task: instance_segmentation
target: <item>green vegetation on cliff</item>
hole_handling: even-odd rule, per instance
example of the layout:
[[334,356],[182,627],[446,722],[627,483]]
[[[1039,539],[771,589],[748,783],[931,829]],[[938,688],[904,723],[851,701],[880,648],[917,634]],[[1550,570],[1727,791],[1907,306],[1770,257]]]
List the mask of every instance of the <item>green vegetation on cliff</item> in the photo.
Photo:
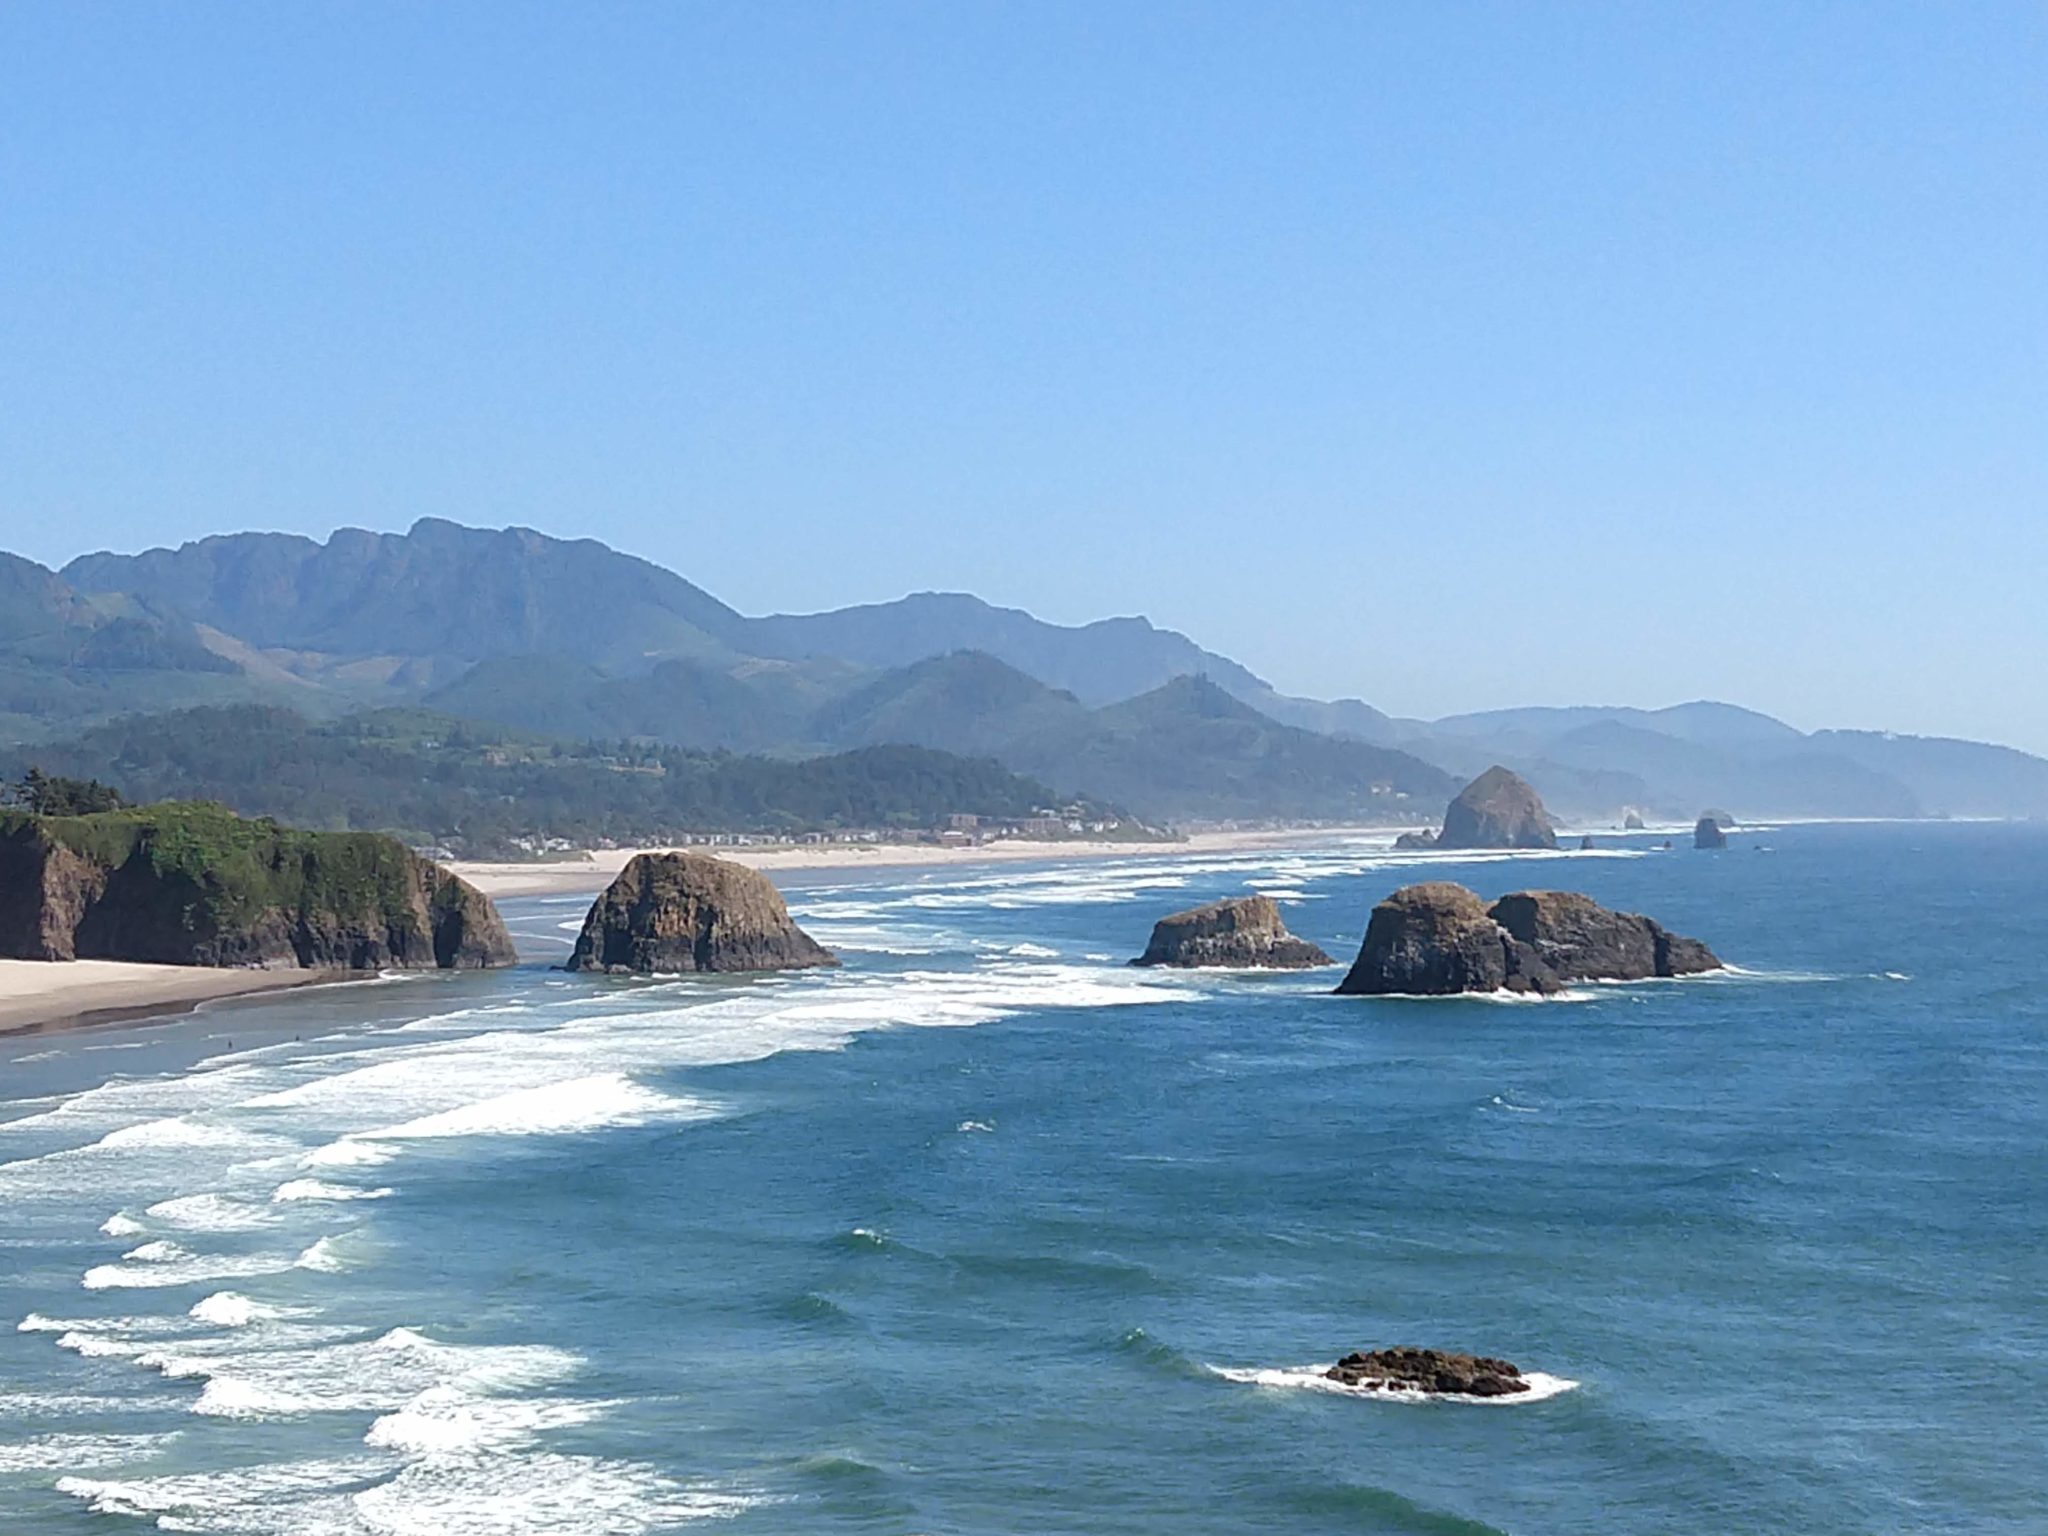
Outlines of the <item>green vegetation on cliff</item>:
[[468,966],[510,963],[511,944],[487,898],[388,836],[369,832],[317,832],[241,817],[219,804],[171,802],[69,817],[0,810],[0,953],[60,960],[80,956],[208,965]]

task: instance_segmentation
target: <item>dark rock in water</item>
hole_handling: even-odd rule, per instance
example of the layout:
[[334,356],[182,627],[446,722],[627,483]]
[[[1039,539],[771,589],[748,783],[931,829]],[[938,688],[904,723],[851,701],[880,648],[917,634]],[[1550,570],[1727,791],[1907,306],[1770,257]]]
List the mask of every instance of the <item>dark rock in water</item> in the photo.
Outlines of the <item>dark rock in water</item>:
[[1137,966],[1307,968],[1335,963],[1320,947],[1294,937],[1286,928],[1273,898],[1260,895],[1221,901],[1168,916],[1156,924],[1145,953],[1130,963]]
[[1711,816],[1702,816],[1696,826],[1694,836],[1694,848],[1699,849],[1720,849],[1727,847],[1727,836],[1721,825]]
[[1434,828],[1401,833],[1395,840],[1393,845],[1394,849],[1404,851],[1426,850],[1437,846],[1438,838]]
[[1469,784],[1449,805],[1436,846],[1449,849],[1554,849],[1558,846],[1554,827],[1540,798],[1527,782],[1505,767],[1495,765]]
[[1653,920],[1639,915],[1607,909],[1581,894],[1555,891],[1522,891],[1501,897],[1487,914],[1518,942],[1529,945],[1541,963],[1563,980],[1634,980],[1692,974],[1721,968],[1721,962],[1703,943],[1671,933]]
[[1645,823],[1641,815],[1636,811],[1632,809],[1627,811],[1624,818],[1623,827],[1624,831],[1639,831],[1644,829]]
[[1732,814],[1723,809],[1711,808],[1702,812],[1703,819],[1711,819],[1719,829],[1725,831],[1734,829],[1738,823]]
[[516,964],[512,941],[490,900],[472,886],[383,834],[310,832],[237,815],[217,805],[171,803],[64,818],[0,812],[0,955],[56,961],[86,958],[214,967],[338,969],[468,969]]
[[1358,958],[1336,991],[1347,995],[1436,995],[1503,990],[1551,995],[1576,980],[1633,980],[1691,974],[1719,968],[1721,963],[1703,943],[1673,934],[1645,916],[1608,910],[1581,894],[1544,891],[1512,893],[1487,908],[1475,894],[1458,884],[1436,882],[1404,887],[1374,908]]
[[1507,990],[1548,994],[1562,990],[1562,982],[1526,943],[1516,940],[1490,915],[1476,894],[1455,883],[1433,882],[1404,887],[1374,907],[1358,957],[1336,991],[1345,995],[1440,995]]
[[758,871],[702,854],[673,852],[637,855],[592,906],[566,968],[571,971],[646,972],[736,972],[832,966],[838,961],[794,924],[776,887]]
[[1673,842],[1669,839],[1665,839],[1656,846],[1663,851],[1671,851],[1675,846]]
[[1409,1347],[1399,1347],[1366,1353],[1350,1353],[1324,1373],[1326,1378],[1350,1387],[1392,1391],[1417,1391],[1430,1394],[1481,1397],[1500,1397],[1530,1391],[1530,1384],[1515,1365],[1500,1359]]
[[1579,845],[1581,851],[1593,850],[1597,846],[1593,835],[1588,834],[1581,837]]

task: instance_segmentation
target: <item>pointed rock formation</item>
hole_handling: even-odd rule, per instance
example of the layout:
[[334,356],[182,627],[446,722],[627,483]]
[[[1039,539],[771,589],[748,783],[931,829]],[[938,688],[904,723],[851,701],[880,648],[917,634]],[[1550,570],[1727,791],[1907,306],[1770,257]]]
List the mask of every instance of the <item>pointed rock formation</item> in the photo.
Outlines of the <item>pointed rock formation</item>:
[[838,960],[794,924],[776,887],[760,872],[700,853],[669,852],[637,855],[592,906],[566,969],[617,973],[736,972],[833,966]]
[[1220,901],[1165,917],[1156,923],[1146,951],[1130,963],[1143,966],[1301,969],[1333,964],[1332,958],[1316,945],[1296,938],[1286,929],[1276,902],[1270,896],[1259,895]]
[[1449,805],[1436,847],[1447,849],[1556,849],[1558,845],[1553,823],[1535,789],[1508,768],[1496,765],[1471,782]]

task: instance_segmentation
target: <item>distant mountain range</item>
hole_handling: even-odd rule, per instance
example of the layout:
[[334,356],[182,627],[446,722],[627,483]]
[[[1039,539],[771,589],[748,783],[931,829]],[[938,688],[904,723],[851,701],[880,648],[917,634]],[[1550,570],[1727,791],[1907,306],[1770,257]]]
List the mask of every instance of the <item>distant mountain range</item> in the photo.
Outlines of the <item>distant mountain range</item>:
[[1421,720],[1394,719],[1360,701],[1286,697],[1240,664],[1137,617],[1064,627],[966,595],[932,593],[813,615],[744,616],[675,573],[597,543],[424,519],[403,535],[342,529],[324,542],[294,535],[241,532],[133,555],[85,555],[58,572],[0,555],[0,743],[53,738],[123,714],[218,703],[280,704],[317,719],[401,705],[569,740],[644,739],[688,748],[802,757],[896,742],[990,758],[1065,793],[1087,793],[1157,817],[1432,820],[1458,780],[1499,761],[1528,776],[1553,806],[1574,817],[1615,819],[1628,807],[1676,819],[1714,803],[1746,816],[2048,815],[2048,760],[1981,743],[1851,732],[1808,733],[1735,705],[1699,702],[1666,709],[1530,708]]

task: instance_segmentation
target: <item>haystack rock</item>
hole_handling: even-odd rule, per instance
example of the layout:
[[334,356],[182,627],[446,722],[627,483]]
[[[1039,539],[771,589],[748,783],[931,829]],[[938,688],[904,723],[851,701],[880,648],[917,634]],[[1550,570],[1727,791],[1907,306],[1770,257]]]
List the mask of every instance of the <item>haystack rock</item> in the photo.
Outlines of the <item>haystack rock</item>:
[[1649,917],[1607,909],[1582,894],[1557,891],[1523,891],[1501,897],[1489,910],[1489,916],[1517,941],[1532,947],[1539,961],[1563,980],[1634,980],[1694,974],[1721,968],[1721,962],[1704,943],[1671,933]]
[[838,960],[795,925],[775,885],[757,871],[703,854],[671,852],[636,855],[592,906],[566,969],[617,973],[738,972],[834,966]]
[[1336,990],[1341,994],[1443,995],[1504,990],[1548,994],[1562,990],[1562,980],[1540,961],[1532,947],[1515,939],[1491,916],[1477,894],[1456,883],[1432,882],[1403,887],[1374,908],[1357,960]]
[[1576,893],[1539,891],[1512,893],[1488,907],[1474,893],[1456,884],[1437,882],[1406,887],[1374,908],[1358,958],[1336,991],[1356,995],[1429,995],[1505,991],[1548,995],[1560,992],[1567,981],[1633,980],[1694,974],[1720,968],[1721,962],[1703,943],[1672,933],[1647,917],[1610,910]]
[[1504,1360],[1413,1347],[1399,1347],[1348,1355],[1324,1373],[1326,1378],[1344,1385],[1363,1389],[1479,1397],[1497,1397],[1527,1392],[1532,1388],[1518,1367]]
[[1447,849],[1556,849],[1558,845],[1553,823],[1535,789],[1509,769],[1496,765],[1471,782],[1449,805],[1436,846]]
[[1143,966],[1301,969],[1333,964],[1332,958],[1316,945],[1296,938],[1286,929],[1276,902],[1270,896],[1259,895],[1220,901],[1165,917],[1156,923],[1146,951],[1130,963]]
[[1640,831],[1645,829],[1645,822],[1639,812],[1633,809],[1628,809],[1625,814],[1623,822],[1623,831]]
[[1721,824],[1711,815],[1701,816],[1696,825],[1694,836],[1695,849],[1719,849],[1727,847],[1727,836]]

